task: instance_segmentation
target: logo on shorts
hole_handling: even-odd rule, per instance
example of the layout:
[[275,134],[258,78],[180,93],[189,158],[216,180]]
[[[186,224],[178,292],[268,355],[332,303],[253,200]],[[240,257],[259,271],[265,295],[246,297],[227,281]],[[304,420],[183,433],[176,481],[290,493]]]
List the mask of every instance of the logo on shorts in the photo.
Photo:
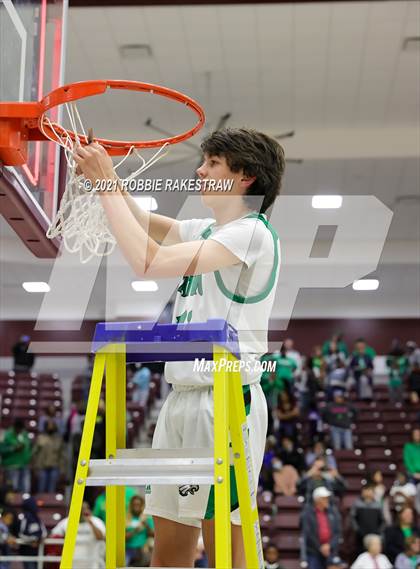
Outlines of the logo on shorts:
[[185,497],[189,494],[194,495],[199,489],[199,485],[184,485],[179,487],[179,494],[184,497]]

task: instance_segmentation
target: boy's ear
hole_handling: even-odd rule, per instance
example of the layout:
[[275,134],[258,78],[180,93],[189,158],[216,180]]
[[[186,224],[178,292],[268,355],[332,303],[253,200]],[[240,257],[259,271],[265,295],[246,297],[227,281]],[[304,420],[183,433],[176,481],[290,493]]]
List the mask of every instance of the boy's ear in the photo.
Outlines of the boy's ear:
[[256,176],[249,177],[247,176],[243,176],[241,179],[242,184],[247,188],[256,180]]

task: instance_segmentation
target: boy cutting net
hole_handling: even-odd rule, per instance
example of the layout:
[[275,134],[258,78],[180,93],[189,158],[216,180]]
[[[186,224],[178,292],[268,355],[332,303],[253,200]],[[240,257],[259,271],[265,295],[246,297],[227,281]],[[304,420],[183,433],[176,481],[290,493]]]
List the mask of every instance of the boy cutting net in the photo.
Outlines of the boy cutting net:
[[[277,283],[280,258],[278,237],[265,214],[279,193],[285,164],[283,149],[276,141],[257,131],[246,129],[224,129],[209,135],[201,145],[205,159],[197,171],[200,180],[233,180],[232,190],[228,193],[201,190],[202,202],[214,212],[211,218],[179,221],[160,215],[141,210],[129,194],[119,191],[101,194],[102,204],[114,235],[126,259],[138,276],[150,278],[181,277],[174,308],[173,322],[198,322],[213,318],[224,318],[238,331],[241,359],[247,364],[242,373],[243,392],[249,431],[250,447],[255,484],[261,467],[267,429],[267,406],[260,384],[259,358],[267,351],[267,331]],[[155,517],[155,545],[151,566],[193,566],[197,540],[202,527],[210,567],[214,565],[214,491],[212,486],[198,486],[164,487],[149,488],[145,511]],[[153,441],[153,448],[188,448],[213,446],[213,412],[212,371],[193,371],[194,362],[169,362],[165,368],[165,377],[173,388],[161,410]],[[86,178],[92,181],[116,178],[111,159],[102,147],[93,142],[89,147],[78,147],[73,157]],[[232,471],[231,507],[233,567],[245,567],[245,562],[234,476]]]

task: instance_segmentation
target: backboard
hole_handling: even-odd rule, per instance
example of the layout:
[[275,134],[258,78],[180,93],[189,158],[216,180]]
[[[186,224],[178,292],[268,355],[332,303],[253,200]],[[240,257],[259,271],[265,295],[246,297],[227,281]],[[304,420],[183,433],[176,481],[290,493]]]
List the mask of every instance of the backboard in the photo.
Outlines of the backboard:
[[[0,5],[0,101],[37,101],[50,91],[63,83],[64,73],[67,0],[1,0]],[[60,173],[60,148],[52,142],[29,142],[28,162],[21,167],[8,167],[0,164],[0,212],[34,254],[39,257],[51,257],[56,255],[58,243],[50,242],[45,236],[46,230],[56,211],[59,189],[65,175],[65,171]]]

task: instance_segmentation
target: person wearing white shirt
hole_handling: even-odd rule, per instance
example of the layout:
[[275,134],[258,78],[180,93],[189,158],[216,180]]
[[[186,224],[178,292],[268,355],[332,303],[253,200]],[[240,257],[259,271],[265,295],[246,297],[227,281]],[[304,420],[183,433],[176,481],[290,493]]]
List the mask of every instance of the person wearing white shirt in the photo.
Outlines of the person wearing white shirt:
[[364,545],[367,551],[358,556],[354,563],[351,565],[350,569],[393,569],[393,566],[385,555],[381,553],[382,549],[382,544],[380,536],[375,534],[368,534],[364,539]]
[[[82,507],[82,511],[77,536],[72,568],[75,569],[100,569],[105,568],[105,525],[101,519],[92,515],[89,504],[85,501]],[[68,524],[68,518],[63,518],[51,532],[51,537],[64,537],[66,533]]]
[[389,494],[393,498],[394,504],[403,505],[408,501],[410,505],[413,503],[417,493],[416,485],[408,481],[408,478],[404,472],[399,472],[390,490]]

